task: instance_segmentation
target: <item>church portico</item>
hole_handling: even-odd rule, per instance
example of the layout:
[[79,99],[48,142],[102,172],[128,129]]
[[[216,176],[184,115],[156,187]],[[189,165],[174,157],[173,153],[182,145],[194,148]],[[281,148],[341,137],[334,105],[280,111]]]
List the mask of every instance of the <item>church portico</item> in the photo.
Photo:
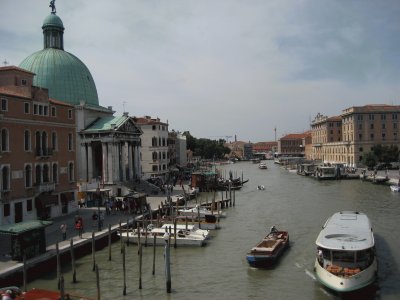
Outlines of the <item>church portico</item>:
[[121,117],[107,117],[101,118],[79,133],[81,142],[81,151],[78,152],[85,154],[82,161],[87,161],[86,165],[81,166],[82,173],[81,178],[82,181],[91,182],[101,180],[102,184],[109,185],[115,185],[119,183],[133,180],[138,175],[137,170],[140,170],[140,161],[132,158],[137,157],[137,152],[140,151],[140,140],[141,130],[137,128],[132,120],[129,116],[125,115]]

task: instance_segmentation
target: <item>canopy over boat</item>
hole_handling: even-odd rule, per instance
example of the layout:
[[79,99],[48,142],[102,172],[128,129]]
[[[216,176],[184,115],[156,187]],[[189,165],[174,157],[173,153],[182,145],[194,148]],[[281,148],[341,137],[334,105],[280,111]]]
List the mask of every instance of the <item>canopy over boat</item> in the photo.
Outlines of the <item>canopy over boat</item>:
[[374,247],[374,238],[373,233],[369,219],[364,213],[351,211],[342,211],[334,214],[327,220],[316,241],[317,246],[334,250],[345,250],[358,251],[368,249]]

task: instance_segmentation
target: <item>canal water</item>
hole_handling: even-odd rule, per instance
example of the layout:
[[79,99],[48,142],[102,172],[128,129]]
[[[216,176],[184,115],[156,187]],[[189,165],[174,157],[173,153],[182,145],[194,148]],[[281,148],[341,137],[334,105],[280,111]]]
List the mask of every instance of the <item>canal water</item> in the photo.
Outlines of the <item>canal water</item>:
[[[269,161],[267,170],[260,170],[257,164],[242,162],[220,167],[226,175],[230,170],[235,176],[249,180],[241,190],[236,192],[236,206],[225,209],[227,217],[221,220],[221,229],[214,231],[212,239],[206,247],[198,248],[171,248],[172,293],[167,294],[164,272],[163,248],[157,247],[155,276],[152,275],[153,247],[143,248],[142,272],[142,288],[139,290],[139,259],[137,245],[127,246],[127,281],[126,296],[123,296],[122,256],[120,252],[120,243],[116,242],[112,248],[112,262],[108,261],[108,248],[96,253],[96,260],[99,266],[101,299],[301,299],[400,299],[400,236],[399,232],[400,194],[391,192],[389,187],[356,180],[328,181],[320,181],[290,173]],[[330,215],[340,210],[355,210],[364,212],[369,216],[374,229],[379,266],[379,278],[376,286],[355,294],[339,295],[323,288],[315,279],[313,265],[316,253],[315,240],[323,224]],[[245,257],[247,250],[257,243],[266,233],[273,224],[279,229],[289,230],[291,245],[275,268],[268,270],[259,270],[248,267]],[[73,284],[71,271],[69,266],[64,267],[65,288],[68,292],[87,295],[96,298],[96,283],[95,274],[92,270],[92,257],[90,255],[77,261],[77,283]],[[37,287],[57,289],[56,272],[50,272],[47,276],[28,284],[28,288]],[[264,185],[266,190],[257,190],[257,185]],[[211,195],[201,195],[202,199],[211,199]]]

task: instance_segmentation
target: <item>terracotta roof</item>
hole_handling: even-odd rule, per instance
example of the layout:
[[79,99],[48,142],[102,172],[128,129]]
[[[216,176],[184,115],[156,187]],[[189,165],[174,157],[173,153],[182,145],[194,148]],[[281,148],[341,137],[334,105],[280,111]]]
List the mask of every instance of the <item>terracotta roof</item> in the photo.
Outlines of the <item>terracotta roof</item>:
[[330,122],[335,121],[342,121],[342,117],[340,116],[332,116],[334,117],[330,117],[325,121],[332,121]]
[[25,69],[14,66],[2,66],[4,67],[0,67],[0,71],[5,71],[14,70],[27,73],[33,75],[34,75],[36,74]]
[[167,123],[161,122],[159,118],[155,119],[147,117],[134,117],[134,121],[136,124],[143,125],[148,125],[159,124],[168,126],[168,124]]
[[29,98],[31,97],[31,93],[25,89],[19,89],[18,87],[10,86],[3,86],[1,87],[0,88],[0,93],[6,94],[10,96],[20,97]]
[[69,107],[74,107],[74,106],[68,103],[61,101],[55,99],[49,98],[49,102],[59,105],[61,105]]
[[389,111],[394,111],[396,110],[400,111],[400,106],[395,105],[381,104],[367,104],[369,105],[359,106],[354,106],[343,110],[343,113],[349,113],[346,111],[353,108],[355,111],[360,112],[366,112],[366,113],[370,112]]
[[281,136],[281,140],[284,139],[301,139],[306,137],[312,133],[309,131],[306,132],[298,134],[289,134],[282,137]]

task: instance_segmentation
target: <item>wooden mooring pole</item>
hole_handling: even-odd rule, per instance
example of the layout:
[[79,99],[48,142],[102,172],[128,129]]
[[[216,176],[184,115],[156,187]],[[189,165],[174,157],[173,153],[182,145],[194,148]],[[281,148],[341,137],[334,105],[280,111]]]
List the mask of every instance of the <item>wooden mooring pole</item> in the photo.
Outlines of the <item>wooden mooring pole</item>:
[[25,293],[27,290],[27,264],[26,255],[27,254],[23,253],[23,289]]
[[123,294],[125,297],[126,293],[126,253],[125,246],[123,246],[122,251],[122,255],[123,255],[122,259],[123,267]]
[[101,299],[100,288],[100,284],[99,269],[97,265],[97,263],[95,267],[96,274],[96,278],[97,294],[97,300],[100,300]]
[[73,276],[73,283],[74,283],[78,282],[76,280],[76,269],[75,260],[74,249],[73,240],[71,237],[70,242],[70,252],[72,268]]
[[119,222],[120,241],[120,249],[122,255],[123,247],[123,242],[122,240],[123,234],[121,220]]
[[57,279],[58,283],[57,286],[58,290],[60,290],[61,278],[61,267],[60,260],[59,245],[57,241],[56,244],[56,256],[57,272]]
[[92,270],[94,271],[96,270],[96,266],[95,251],[95,234],[96,233],[92,232],[92,256],[93,266]]
[[111,261],[111,224],[109,224],[108,227],[108,249],[109,259],[107,260]]
[[166,281],[166,285],[167,293],[171,293],[171,280],[170,261],[170,247],[169,242],[170,241],[166,240],[165,251],[165,255],[164,253],[165,259],[165,267]]
[[139,257],[139,289],[142,289],[142,253],[143,249],[141,244],[139,248],[139,254],[140,252]]
[[153,267],[152,274],[155,275],[155,268],[156,252],[156,240],[157,238],[155,234],[154,233],[153,242]]

